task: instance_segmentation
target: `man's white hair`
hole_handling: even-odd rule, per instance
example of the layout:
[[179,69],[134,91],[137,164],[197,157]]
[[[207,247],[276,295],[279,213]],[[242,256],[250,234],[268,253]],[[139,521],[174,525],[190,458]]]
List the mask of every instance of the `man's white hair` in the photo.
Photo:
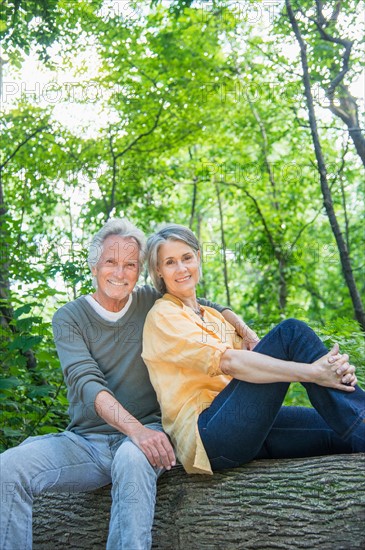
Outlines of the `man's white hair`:
[[90,270],[97,265],[103,250],[104,241],[110,236],[113,235],[125,238],[130,238],[135,240],[139,248],[139,262],[140,268],[142,267],[145,259],[146,251],[146,242],[144,233],[128,220],[124,218],[117,218],[108,221],[94,236],[90,244],[88,256],[88,262]]

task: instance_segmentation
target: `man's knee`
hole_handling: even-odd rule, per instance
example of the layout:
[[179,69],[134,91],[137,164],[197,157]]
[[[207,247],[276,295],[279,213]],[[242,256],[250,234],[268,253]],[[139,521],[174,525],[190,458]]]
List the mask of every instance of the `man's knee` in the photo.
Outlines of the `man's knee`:
[[54,460],[57,455],[57,450],[53,448],[53,439],[52,434],[45,436],[37,436],[28,438],[21,444],[4,452],[0,457],[1,491],[8,498],[9,492],[17,493],[21,499],[33,498],[33,496],[37,495],[51,487],[58,476],[56,465]]
[[131,441],[127,439],[126,441],[122,443],[117,452],[113,461],[112,470],[112,475],[113,481],[122,478],[130,480],[130,481],[149,478],[155,479],[158,474],[156,470],[152,467],[145,454]]
[[27,464],[29,464],[29,456],[27,463],[27,458],[20,446],[6,451],[0,456],[1,492],[1,497],[0,502],[5,505],[7,503],[15,496],[19,496],[22,500],[26,499],[30,492],[29,477],[27,474]]
[[0,459],[0,472],[2,481],[14,482],[20,479],[24,474],[31,461],[31,457],[28,453],[24,452],[24,449],[20,446],[18,446],[13,448],[9,449],[1,454]]
[[115,456],[113,463],[114,466],[118,465],[119,467],[128,468],[145,468],[149,465],[149,461],[143,452],[131,441],[127,439],[120,446]]
[[126,503],[128,505],[137,504],[145,501],[147,495],[149,501],[155,499],[156,485],[158,475],[158,471],[152,467],[145,455],[136,445],[127,439],[119,448],[115,456],[112,467],[112,482],[113,500]]

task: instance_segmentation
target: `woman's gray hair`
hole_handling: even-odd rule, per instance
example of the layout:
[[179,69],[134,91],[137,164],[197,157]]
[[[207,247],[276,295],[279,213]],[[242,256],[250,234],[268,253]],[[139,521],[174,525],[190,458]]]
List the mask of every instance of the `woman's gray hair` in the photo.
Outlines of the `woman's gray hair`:
[[167,224],[147,239],[147,261],[149,273],[155,287],[160,293],[164,294],[167,290],[164,280],[157,274],[158,260],[158,253],[160,246],[169,240],[176,241],[182,241],[193,249],[196,253],[200,252],[200,246],[199,242],[192,231],[188,228],[184,226],[176,224]]
[[102,253],[104,242],[108,236],[114,235],[125,238],[131,238],[135,240],[139,248],[139,263],[141,268],[144,262],[146,254],[146,242],[144,233],[134,225],[126,219],[117,218],[108,221],[94,236],[89,246],[88,261],[90,269],[96,266]]

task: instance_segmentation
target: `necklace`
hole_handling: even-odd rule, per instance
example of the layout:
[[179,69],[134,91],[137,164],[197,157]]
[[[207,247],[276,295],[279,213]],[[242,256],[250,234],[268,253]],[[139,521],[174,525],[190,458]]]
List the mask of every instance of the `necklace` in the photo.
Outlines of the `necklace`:
[[191,308],[194,312],[197,315],[203,320],[204,320],[203,313],[203,312],[200,306],[199,307],[199,304],[197,308],[195,308],[191,306]]

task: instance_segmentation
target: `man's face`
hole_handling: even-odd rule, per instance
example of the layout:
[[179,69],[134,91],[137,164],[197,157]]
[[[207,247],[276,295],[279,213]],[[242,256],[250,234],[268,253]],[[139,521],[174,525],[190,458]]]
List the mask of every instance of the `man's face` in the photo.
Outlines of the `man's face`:
[[92,268],[92,273],[97,281],[97,289],[93,297],[105,308],[110,311],[120,311],[126,303],[137,282],[139,275],[139,248],[137,242],[131,238],[124,238],[117,235],[111,235],[106,238],[104,242],[101,256],[96,266]]

